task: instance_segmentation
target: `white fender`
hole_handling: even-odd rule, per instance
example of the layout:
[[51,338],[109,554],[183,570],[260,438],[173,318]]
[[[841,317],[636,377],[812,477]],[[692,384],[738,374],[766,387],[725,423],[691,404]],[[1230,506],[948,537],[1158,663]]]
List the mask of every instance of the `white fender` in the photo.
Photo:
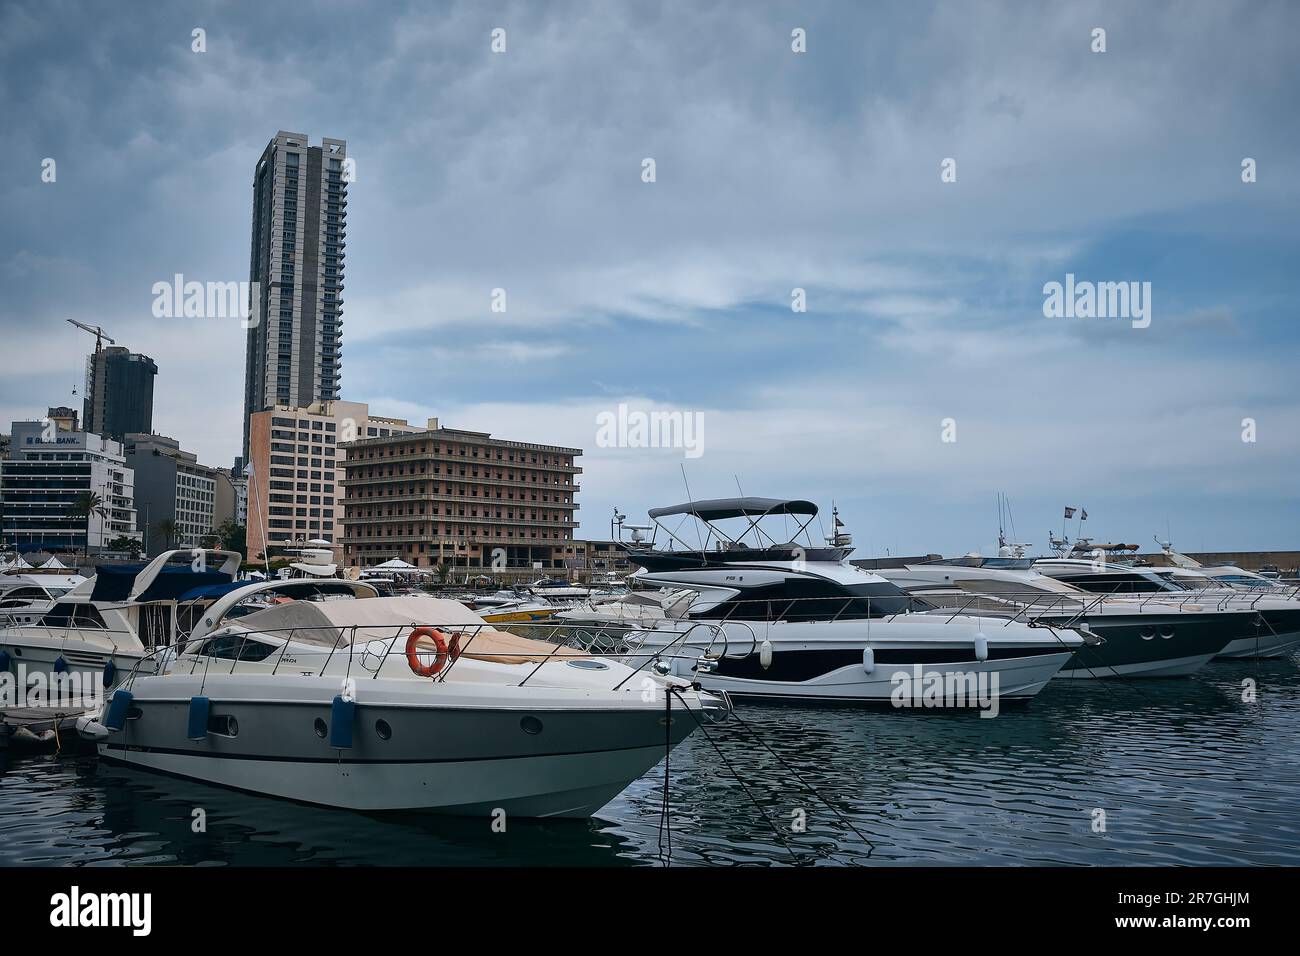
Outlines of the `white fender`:
[[765,639],[760,646],[759,658],[761,666],[765,670],[769,668],[772,662],[773,654],[773,649],[770,640]]
[[874,649],[868,646],[863,649],[862,657],[864,673],[870,674],[874,673],[875,668]]
[[986,661],[988,658],[988,641],[986,636],[981,632],[977,632],[974,639],[974,644],[975,656],[978,661]]
[[109,729],[89,714],[84,714],[75,720],[75,728],[79,736],[85,739],[95,741],[106,739],[112,733]]

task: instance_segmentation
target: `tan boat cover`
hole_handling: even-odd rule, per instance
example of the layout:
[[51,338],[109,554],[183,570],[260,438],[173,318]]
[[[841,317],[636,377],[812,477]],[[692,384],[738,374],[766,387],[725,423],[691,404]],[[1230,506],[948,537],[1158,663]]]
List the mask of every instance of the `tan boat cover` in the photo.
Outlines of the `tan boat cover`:
[[[235,626],[284,638],[335,647],[377,640],[392,642],[399,653],[412,628],[423,626],[433,627],[450,636],[459,632],[462,655],[475,659],[503,663],[539,663],[550,657],[587,657],[583,652],[544,641],[525,638],[487,626],[477,614],[458,602],[422,596],[401,596],[319,601],[293,601],[250,614],[232,622]],[[417,645],[435,649],[434,641],[424,640]]]

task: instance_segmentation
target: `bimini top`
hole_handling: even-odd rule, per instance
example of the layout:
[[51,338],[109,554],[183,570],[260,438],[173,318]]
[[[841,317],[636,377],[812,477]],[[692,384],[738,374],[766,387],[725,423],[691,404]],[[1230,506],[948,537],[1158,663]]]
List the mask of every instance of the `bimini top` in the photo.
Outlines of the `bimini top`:
[[136,565],[101,566],[97,570],[91,594],[91,601],[108,603],[123,602],[131,599],[142,602],[175,600],[200,586],[231,584],[231,575],[215,570],[194,571],[187,565],[162,568],[135,598],[131,598],[132,591],[148,566]]
[[77,593],[83,593],[83,587],[88,587],[90,601],[106,603],[174,601],[193,589],[206,586],[229,584],[236,580],[241,557],[238,552],[210,549],[175,549],[163,552],[146,564],[100,566],[87,585],[79,586]]
[[782,514],[815,516],[818,512],[817,506],[812,502],[805,500],[793,500],[757,497],[739,497],[696,501],[667,507],[652,509],[647,514],[653,519],[680,514],[691,515],[706,521],[745,516],[762,516],[770,514]]

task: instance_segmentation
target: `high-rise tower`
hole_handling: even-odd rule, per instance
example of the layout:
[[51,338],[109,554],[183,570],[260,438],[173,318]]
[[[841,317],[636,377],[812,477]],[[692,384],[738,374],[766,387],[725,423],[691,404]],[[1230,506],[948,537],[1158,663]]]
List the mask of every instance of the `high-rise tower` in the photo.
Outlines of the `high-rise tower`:
[[249,458],[249,417],[256,412],[277,406],[303,407],[338,398],[341,366],[341,328],[348,171],[345,141],[323,138],[319,147],[309,146],[306,134],[281,131],[269,142],[256,166],[254,179],[250,276],[257,299],[247,341],[243,456]]

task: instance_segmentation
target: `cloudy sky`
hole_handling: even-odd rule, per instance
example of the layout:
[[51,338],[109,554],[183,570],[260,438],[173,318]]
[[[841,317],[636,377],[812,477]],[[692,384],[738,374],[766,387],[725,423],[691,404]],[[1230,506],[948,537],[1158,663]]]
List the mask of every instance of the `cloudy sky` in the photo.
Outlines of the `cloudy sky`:
[[[229,464],[240,448],[245,334],[231,319],[154,319],[151,286],[178,273],[203,282],[248,279],[252,167],[277,129],[345,139],[358,167],[349,195],[342,396],[386,414],[585,448],[580,535],[605,537],[612,506],[634,515],[687,497],[714,497],[743,492],[836,501],[863,554],[992,549],[998,491],[1010,494],[1020,538],[1041,547],[1065,504],[1087,507],[1094,537],[1145,543],[1168,528],[1184,550],[1300,547],[1297,294],[1300,290],[1300,62],[1294,54],[1300,9],[1286,2],[1036,3],[294,3],[115,4],[14,0],[0,10],[0,83],[6,115],[0,241],[1,424],[80,397],[89,337],[63,322],[77,317],[158,360],[155,425],[212,464]],[[1138,330],[1126,319],[1044,317],[1044,285],[1070,273],[1080,280],[1151,282],[1151,326]],[[623,404],[633,411],[676,411],[702,416],[702,456],[670,448],[598,447],[597,417]],[[507,290],[507,312],[491,311],[492,289]],[[43,159],[56,159],[57,181],[41,182]],[[1242,159],[1254,159],[1258,181],[1243,183]],[[793,289],[806,289],[807,311],[791,310]],[[791,51],[794,29],[806,30],[806,53]],[[206,52],[192,52],[193,29],[206,30]],[[496,27],[506,30],[506,52],[490,49]],[[1094,28],[1104,28],[1106,52],[1092,52]],[[946,158],[956,160],[955,183],[940,178]]]

